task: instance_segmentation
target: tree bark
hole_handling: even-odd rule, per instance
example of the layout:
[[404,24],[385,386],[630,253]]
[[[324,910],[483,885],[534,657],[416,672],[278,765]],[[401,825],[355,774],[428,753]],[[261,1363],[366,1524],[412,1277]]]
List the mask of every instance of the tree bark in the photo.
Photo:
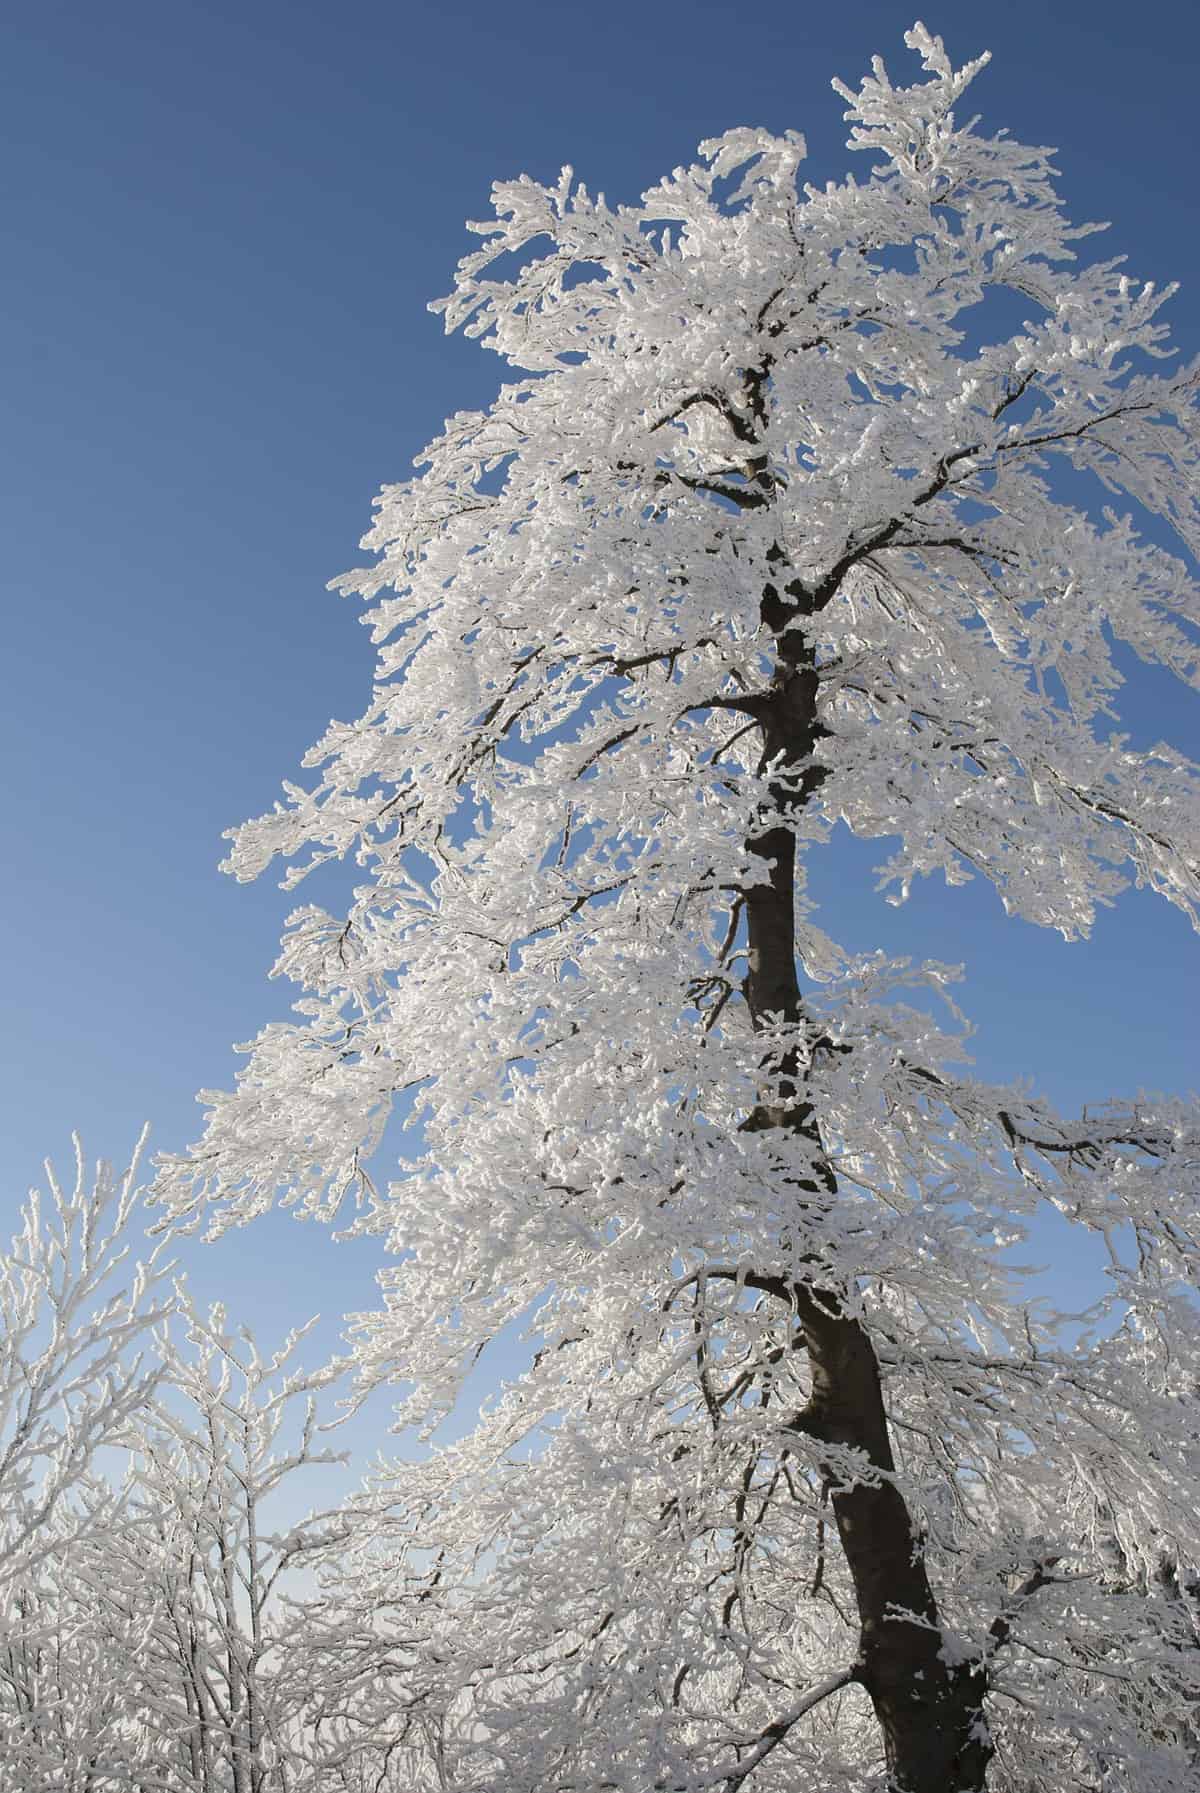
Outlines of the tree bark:
[[[816,1281],[785,1287],[802,1329],[811,1371],[811,1397],[791,1423],[794,1431],[836,1448],[825,1465],[838,1533],[854,1585],[860,1624],[857,1677],[871,1698],[883,1735],[890,1781],[895,1793],[981,1793],[992,1751],[981,1709],[987,1685],[985,1669],[945,1663],[938,1610],[924,1564],[919,1534],[897,1485],[878,1362],[869,1337],[838,1290]],[[775,1018],[801,1027],[805,1018],[795,959],[795,834],[788,823],[777,823],[749,840],[750,851],[769,867],[768,880],[745,891],[748,937],[747,1005],[756,1028]],[[794,813],[811,797],[825,774],[810,759],[825,731],[817,718],[818,674],[810,643],[796,627],[783,634],[776,619],[782,606],[770,586],[763,598],[764,622],[776,629],[778,664],[770,694],[760,712],[765,766],[773,768],[771,799],[775,815]],[[804,1090],[801,1060],[795,1051],[785,1057],[748,1128],[789,1127],[817,1148],[817,1172],[803,1187],[817,1201],[836,1192],[834,1174],[822,1159],[819,1123]],[[869,1468],[866,1479],[848,1480],[842,1451],[860,1452]]]

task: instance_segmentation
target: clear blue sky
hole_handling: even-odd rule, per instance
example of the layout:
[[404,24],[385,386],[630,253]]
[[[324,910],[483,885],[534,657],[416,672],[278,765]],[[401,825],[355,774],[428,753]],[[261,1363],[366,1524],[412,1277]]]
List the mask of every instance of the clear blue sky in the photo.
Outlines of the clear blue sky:
[[[5,1173],[13,1207],[47,1152],[64,1158],[72,1125],[96,1154],[121,1155],[148,1116],[160,1148],[182,1147],[199,1127],[194,1091],[230,1080],[231,1046],[285,1008],[287,991],[264,980],[290,900],[269,883],[245,889],[217,874],[221,829],[265,807],[331,715],[356,715],[365,703],[371,656],[352,609],[325,593],[325,580],[353,562],[377,486],[400,476],[449,410],[486,403],[501,368],[429,317],[496,176],[552,176],[565,160],[613,199],[631,198],[708,136],[740,122],[806,131],[813,180],[840,175],[849,162],[832,74],[854,81],[876,50],[908,81],[915,67],[900,43],[918,1],[735,8],[706,1],[415,5],[374,0],[42,0],[5,8],[5,224],[10,268],[0,296],[8,603],[5,711],[9,871],[0,887],[6,948]],[[1172,314],[1183,351],[1200,350],[1200,256],[1195,199],[1200,13],[1165,1],[924,5],[959,61],[987,46],[996,56],[970,97],[989,125],[1056,146],[1073,214],[1115,221],[1100,253],[1127,252],[1135,275],[1185,282]],[[964,1002],[978,1023],[980,1069],[997,1078],[1025,1072],[1065,1104],[1147,1087],[1194,1086],[1197,944],[1177,914],[1132,895],[1084,947],[1006,921],[990,892],[922,887],[899,915],[869,895],[870,845],[826,874],[838,932],[856,943],[968,961]],[[194,1256],[197,1288],[264,1324],[371,1302],[362,1254],[334,1253],[321,1232],[278,1221]],[[1197,708],[1144,678],[1130,690],[1130,726],[1200,753]]]

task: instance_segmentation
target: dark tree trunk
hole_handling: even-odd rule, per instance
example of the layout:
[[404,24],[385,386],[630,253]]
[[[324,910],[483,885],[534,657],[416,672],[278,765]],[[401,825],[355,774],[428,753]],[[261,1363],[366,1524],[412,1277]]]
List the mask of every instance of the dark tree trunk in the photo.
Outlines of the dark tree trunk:
[[[837,1289],[816,1281],[775,1289],[795,1305],[811,1369],[811,1398],[792,1422],[793,1430],[840,1449],[826,1465],[839,1537],[854,1584],[860,1623],[857,1677],[871,1698],[883,1734],[890,1779],[896,1793],[980,1793],[992,1752],[981,1711],[987,1680],[983,1669],[950,1668],[942,1659],[939,1615],[923,1562],[921,1541],[897,1486],[878,1364],[871,1341]],[[795,963],[795,839],[791,826],[779,823],[751,840],[751,851],[769,865],[769,881],[745,892],[749,964],[744,994],[756,1027],[771,1015],[800,1026],[805,1016]],[[783,605],[770,586],[763,599],[764,621],[777,632],[778,665],[772,689],[759,710],[765,763],[782,775],[771,789],[777,815],[802,808],[824,775],[810,760],[824,732],[817,717],[818,676],[810,644],[799,630],[781,631]],[[822,1160],[819,1121],[805,1095],[800,1057],[793,1053],[775,1070],[769,1091],[747,1125],[755,1129],[787,1126],[817,1148],[817,1171],[803,1187],[815,1201],[836,1191],[833,1173]],[[878,1483],[846,1483],[838,1455],[846,1446],[862,1453],[880,1477]]]

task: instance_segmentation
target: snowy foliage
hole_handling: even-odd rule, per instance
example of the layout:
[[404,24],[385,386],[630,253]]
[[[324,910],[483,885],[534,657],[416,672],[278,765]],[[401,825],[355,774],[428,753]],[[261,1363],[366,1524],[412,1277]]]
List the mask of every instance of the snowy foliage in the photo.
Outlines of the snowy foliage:
[[[735,129],[626,208],[576,182],[506,181],[440,312],[513,370],[489,409],[452,417],[411,481],[384,490],[367,543],[376,561],[340,584],[368,600],[379,675],[364,717],[332,726],[308,759],[316,778],[233,837],[234,874],[353,858],[363,876],[347,915],[297,909],[277,969],[304,987],[296,1022],[266,1027],[193,1153],[164,1167],[159,1189],[173,1216],[240,1224],[280,1200],[330,1220],[351,1191],[394,1254],[380,1309],[356,1324],[362,1378],[409,1383],[399,1422],[434,1430],[490,1340],[523,1319],[539,1348],[467,1437],[366,1500],[324,1641],[339,1721],[416,1753],[409,1784],[472,1793],[907,1788],[1181,1793],[1195,1785],[1200,1471],[1196,1110],[1142,1097],[1064,1120],[1025,1092],[971,1079],[948,967],[850,955],[821,927],[806,894],[805,865],[837,825],[890,842],[882,882],[899,899],[919,876],[990,879],[1008,911],[1077,939],[1131,880],[1198,914],[1197,768],[1165,743],[1137,752],[1115,726],[1121,647],[1199,683],[1197,370],[1172,360],[1157,294],[1111,260],[1080,260],[1046,151],[982,134],[955,113],[970,78],[919,25],[908,36],[924,74],[897,89],[881,64],[845,99],[863,177],[801,188],[802,137]],[[1042,1199],[1109,1246],[1112,1290],[1079,1328],[1025,1307],[1001,1256]],[[377,1189],[366,1168],[391,1119],[404,1128],[402,1174]]]

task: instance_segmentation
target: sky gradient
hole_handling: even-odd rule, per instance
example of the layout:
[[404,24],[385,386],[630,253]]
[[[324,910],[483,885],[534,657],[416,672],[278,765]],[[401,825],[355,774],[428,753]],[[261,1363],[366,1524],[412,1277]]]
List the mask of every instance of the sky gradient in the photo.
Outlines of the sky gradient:
[[[115,0],[109,5],[41,3],[6,9],[5,198],[11,272],[0,295],[9,584],[7,737],[9,872],[0,891],[6,944],[5,1170],[12,1211],[47,1153],[65,1161],[73,1126],[93,1154],[121,1157],[149,1117],[159,1149],[180,1149],[200,1128],[194,1092],[230,1082],[231,1046],[286,1010],[288,989],[265,981],[290,899],[269,879],[245,889],[218,874],[221,830],[266,807],[328,721],[365,708],[372,653],[350,605],[325,593],[325,581],[354,562],[374,491],[400,477],[449,411],[487,404],[502,367],[428,316],[499,176],[552,177],[564,161],[613,200],[631,199],[708,137],[738,123],[805,130],[812,181],[839,177],[851,163],[832,75],[854,82],[877,51],[904,83],[918,73],[901,40],[915,4],[783,5],[747,16],[714,4],[490,5]],[[846,943],[966,962],[962,1002],[978,1025],[980,1073],[1003,1080],[1022,1073],[1067,1106],[1143,1088],[1194,1087],[1197,944],[1179,915],[1134,892],[1079,946],[1005,919],[991,888],[922,886],[899,913],[871,894],[870,869],[887,851],[869,842],[833,856],[813,880]],[[1200,351],[1200,252],[1195,224],[1197,12],[1183,6],[1013,2],[926,11],[957,60],[994,50],[970,97],[988,127],[1060,148],[1061,185],[1075,218],[1113,220],[1095,255],[1127,254],[1133,275],[1185,284],[1170,313],[1184,355]],[[368,1250],[333,1249],[321,1231],[278,1219],[189,1255],[196,1290],[273,1332],[310,1314],[371,1305]],[[1127,690],[1130,732],[1200,754],[1197,705],[1140,671]]]

